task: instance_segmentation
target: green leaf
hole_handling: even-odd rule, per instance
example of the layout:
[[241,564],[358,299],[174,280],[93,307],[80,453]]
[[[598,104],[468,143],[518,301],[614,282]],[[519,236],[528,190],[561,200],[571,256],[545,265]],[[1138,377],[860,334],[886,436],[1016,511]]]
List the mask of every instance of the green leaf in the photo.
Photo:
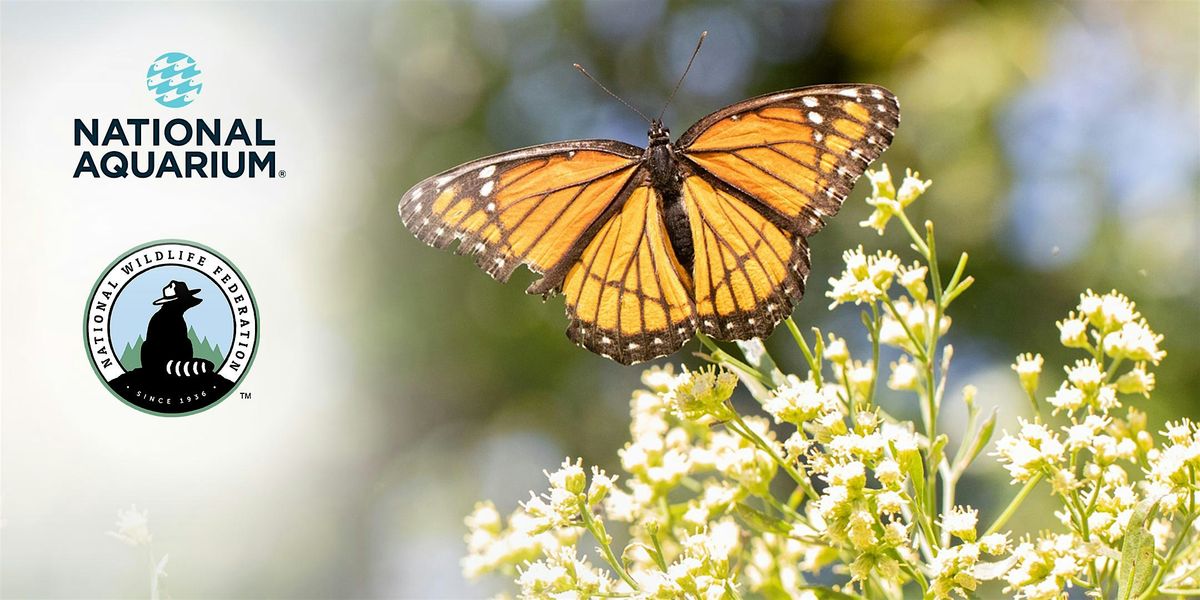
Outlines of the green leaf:
[[918,498],[923,497],[924,492],[925,480],[924,465],[919,452],[914,451],[908,452],[896,452],[894,447],[892,452],[896,455],[902,471],[904,475],[912,480],[914,488],[914,496]]
[[735,511],[737,516],[747,524],[751,528],[764,533],[773,533],[786,534],[790,532],[792,528],[789,524],[775,517],[771,516],[743,503],[737,503]]
[[1119,568],[1119,579],[1120,585],[1118,598],[1122,600],[1131,600],[1139,596],[1144,591],[1153,570],[1155,551],[1154,540],[1148,529],[1148,523],[1157,515],[1160,497],[1143,499],[1136,507],[1131,517],[1124,537]]
[[786,377],[766,350],[761,339],[756,338],[746,341],[735,341],[742,352],[746,363],[757,369],[761,373],[767,376],[773,385],[777,387],[786,383]]
[[949,441],[947,434],[939,434],[935,439],[930,449],[930,464],[935,466],[940,464],[944,457],[944,450]]
[[773,388],[783,385],[786,381],[786,377],[776,366],[773,360],[769,355],[760,339],[756,338],[746,341],[736,341],[746,364],[757,370],[759,374],[765,377],[766,381],[761,380],[755,376],[745,373],[740,369],[734,369],[742,383],[759,403],[765,403],[770,397]]
[[979,428],[971,441],[955,466],[955,470],[956,474],[960,474],[966,471],[968,467],[983,450],[990,441],[995,429],[997,418],[997,410],[995,408],[990,415]]

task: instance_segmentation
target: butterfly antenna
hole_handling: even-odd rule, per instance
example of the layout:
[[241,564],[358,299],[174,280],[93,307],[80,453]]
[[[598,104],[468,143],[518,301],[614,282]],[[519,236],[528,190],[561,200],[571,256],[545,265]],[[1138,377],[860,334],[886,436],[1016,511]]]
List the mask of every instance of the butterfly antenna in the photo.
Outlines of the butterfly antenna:
[[608,94],[636,113],[649,123],[652,122],[640,111],[631,105],[619,96],[614,93],[592,76],[579,64],[575,63],[573,66],[585,76]]
[[706,30],[701,35],[685,69],[671,93],[667,101],[657,119],[660,121],[671,103],[676,93],[680,88],[694,61],[708,33]]

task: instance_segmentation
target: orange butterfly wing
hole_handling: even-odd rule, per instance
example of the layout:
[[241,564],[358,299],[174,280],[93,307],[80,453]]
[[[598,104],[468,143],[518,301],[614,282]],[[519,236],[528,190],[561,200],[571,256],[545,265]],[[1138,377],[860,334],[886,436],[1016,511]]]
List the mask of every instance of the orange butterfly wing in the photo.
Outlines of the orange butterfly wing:
[[475,254],[477,264],[495,279],[505,282],[519,265],[524,264],[537,273],[546,275],[531,286],[530,291],[544,293],[558,289],[567,270],[582,250],[581,246],[603,221],[602,217],[622,192],[636,168],[643,150],[625,143],[605,140],[584,140],[536,146],[476,160],[424,180],[408,191],[399,202],[399,213],[406,226],[423,242],[442,249],[459,240],[458,254]]
[[648,184],[646,173],[641,172],[639,181],[618,212],[605,223],[567,274],[563,289],[569,318],[568,337],[592,351],[626,365],[674,352],[691,339],[695,330],[695,310],[691,299],[690,278],[679,263],[668,237],[657,192]]
[[730,192],[695,174],[684,179],[683,197],[690,219],[694,252],[694,299],[700,332],[718,339],[729,340],[768,336],[781,320],[790,315],[795,302],[802,296],[809,267],[809,253],[804,238],[778,227],[762,214]]
[[889,145],[899,124],[899,104],[893,93],[879,86],[851,84],[800,88],[761,96],[732,105],[703,119],[682,135],[677,145],[685,157],[702,172],[725,182],[736,191],[766,208],[773,221],[792,232],[808,237],[823,227],[825,218],[835,215],[859,176]]
[[890,143],[900,119],[897,98],[883,87],[865,85],[839,85],[802,88],[761,96],[727,107],[699,121],[681,137],[676,147],[685,158],[683,196],[689,217],[695,254],[693,274],[695,304],[700,331],[723,341],[767,336],[802,297],[810,263],[806,237],[822,229],[825,218],[836,214],[857,179]]

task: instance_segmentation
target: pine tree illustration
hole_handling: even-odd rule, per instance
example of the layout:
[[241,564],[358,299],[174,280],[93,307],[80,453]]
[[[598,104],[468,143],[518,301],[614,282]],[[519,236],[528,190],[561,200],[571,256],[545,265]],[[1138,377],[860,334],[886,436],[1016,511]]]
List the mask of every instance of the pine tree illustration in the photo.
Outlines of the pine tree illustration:
[[144,340],[140,335],[134,344],[127,344],[120,356],[119,361],[122,367],[127,371],[131,371],[141,367],[141,350]]
[[219,344],[215,346],[208,341],[206,337],[201,339],[192,327],[189,326],[188,336],[192,344],[194,358],[209,360],[218,368],[223,363],[224,357],[220,349]]

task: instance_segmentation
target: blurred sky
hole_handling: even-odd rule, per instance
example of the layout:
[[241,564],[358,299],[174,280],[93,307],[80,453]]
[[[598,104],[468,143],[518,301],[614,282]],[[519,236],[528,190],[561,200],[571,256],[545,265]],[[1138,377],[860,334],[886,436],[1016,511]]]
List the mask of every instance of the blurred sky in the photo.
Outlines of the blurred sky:
[[[904,122],[884,159],[896,173],[912,167],[936,182],[916,210],[938,224],[938,245],[946,262],[967,250],[978,282],[955,306],[956,385],[977,384],[982,405],[1004,406],[1009,428],[1025,405],[1008,366],[1017,352],[1040,351],[1052,373],[1073,356],[1057,347],[1055,326],[1086,288],[1127,292],[1167,342],[1150,419],[1199,414],[1200,294],[1200,4],[1193,2],[684,2],[511,0],[505,2],[69,4],[0,4],[0,162],[3,166],[0,445],[0,594],[6,597],[136,597],[148,594],[146,557],[105,536],[120,506],[148,508],[157,551],[170,553],[168,588],[173,597],[476,597],[495,591],[497,581],[463,582],[458,571],[464,516],[478,498],[493,498],[503,511],[544,485],[542,472],[570,454],[612,470],[628,430],[628,397],[642,369],[621,367],[568,343],[561,300],[526,296],[527,272],[500,286],[464,258],[424,247],[405,231],[394,211],[399,194],[432,173],[493,152],[560,139],[606,137],[644,145],[646,124],[570,68],[576,61],[644,112],[661,107],[703,29],[709,40],[665,118],[677,134],[703,115],[751,95],[811,84],[859,81],[886,85],[900,97]],[[80,308],[98,273],[123,250],[165,236],[210,244],[237,264],[256,292],[263,323],[260,353],[242,389],[254,395],[181,420],[150,417],[114,401],[92,374],[78,339]],[[189,115],[261,116],[275,135],[286,180],[81,182],[68,176],[78,152],[69,143],[73,117],[166,115],[141,85],[147,63],[166,50],[187,52],[204,68],[205,86]],[[869,214],[861,185],[838,217],[814,239],[810,297],[796,311],[797,322],[847,333],[859,350],[867,344],[853,309],[828,313],[823,293],[846,247],[905,249],[900,236],[880,237],[856,225]],[[996,469],[983,469],[962,499],[990,511],[1012,492]],[[802,361],[785,333],[767,341],[779,362],[796,368]],[[943,426],[953,428],[963,416],[950,405]],[[885,395],[898,414],[916,411]],[[671,361],[694,362],[687,347]]]

